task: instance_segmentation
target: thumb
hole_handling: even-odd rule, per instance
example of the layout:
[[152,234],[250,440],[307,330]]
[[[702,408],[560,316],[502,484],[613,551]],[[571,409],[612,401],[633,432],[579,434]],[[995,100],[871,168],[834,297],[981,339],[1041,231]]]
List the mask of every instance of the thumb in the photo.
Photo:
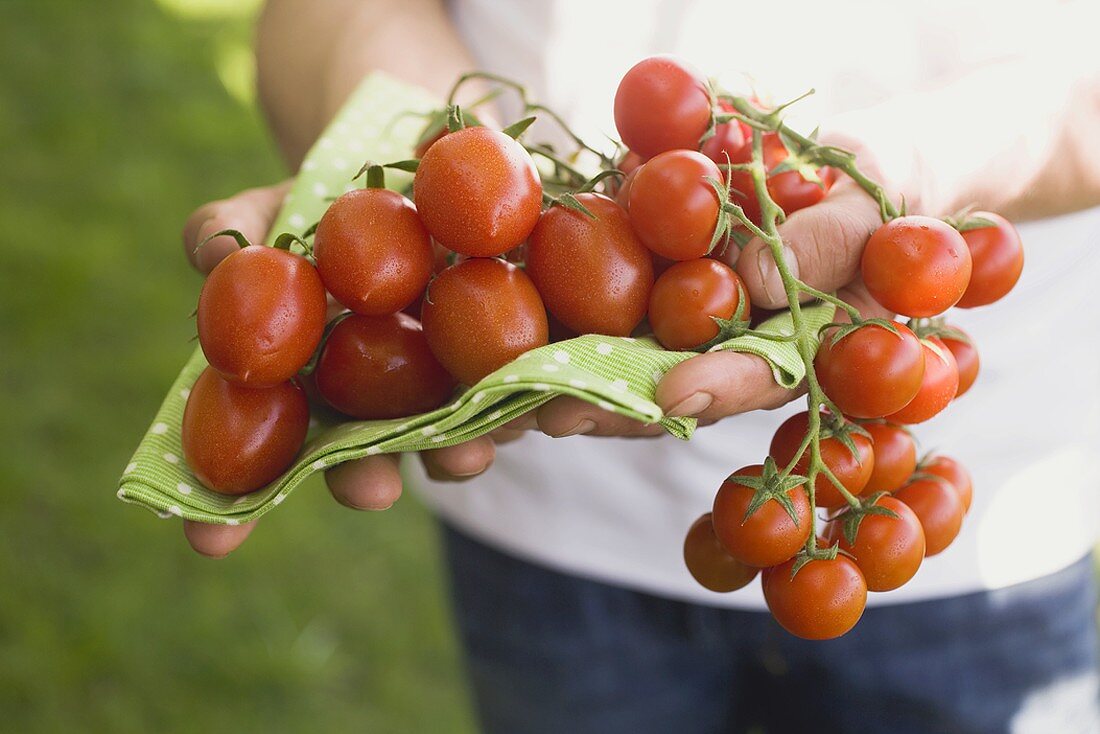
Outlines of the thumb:
[[208,273],[225,257],[238,248],[237,242],[228,236],[216,237],[196,251],[197,245],[210,235],[224,229],[238,229],[253,243],[261,243],[267,236],[292,181],[288,180],[275,185],[245,190],[229,198],[205,204],[194,211],[185,224],[182,237],[186,255],[193,266],[204,274]]

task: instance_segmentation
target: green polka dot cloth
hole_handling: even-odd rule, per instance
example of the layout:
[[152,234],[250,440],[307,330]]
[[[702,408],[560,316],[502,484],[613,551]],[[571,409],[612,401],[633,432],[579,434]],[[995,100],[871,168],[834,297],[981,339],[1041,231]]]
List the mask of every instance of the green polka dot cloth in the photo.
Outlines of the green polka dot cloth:
[[[589,335],[541,347],[526,354],[463,391],[441,409],[408,418],[380,421],[348,421],[322,408],[315,409],[309,438],[294,466],[268,487],[240,497],[225,496],[204,488],[186,466],[181,449],[181,420],[191,386],[207,364],[200,349],[195,352],[177,378],[120,479],[118,498],[144,507],[165,518],[175,516],[198,521],[233,525],[258,518],[279,504],[310,475],[340,463],[382,453],[412,452],[457,444],[482,435],[560,395],[570,395],[646,423],[659,422],[671,435],[688,440],[696,426],[693,418],[666,418],[654,401],[656,385],[665,372],[694,353],[665,351],[651,338],[618,338]],[[350,179],[366,159],[387,162],[408,158],[424,119],[399,113],[428,111],[439,104],[423,91],[381,74],[368,76],[310,152],[274,226],[273,235],[286,231],[301,233],[321,215],[333,197],[355,186]],[[777,382],[791,388],[804,378],[804,367],[793,345],[746,334],[716,348],[754,353],[769,361]],[[814,329],[831,321],[834,307],[821,303],[804,309],[805,317]],[[787,335],[793,330],[789,314],[779,314],[758,327],[758,331]],[[387,182],[393,186],[408,185],[407,175],[387,171]]]

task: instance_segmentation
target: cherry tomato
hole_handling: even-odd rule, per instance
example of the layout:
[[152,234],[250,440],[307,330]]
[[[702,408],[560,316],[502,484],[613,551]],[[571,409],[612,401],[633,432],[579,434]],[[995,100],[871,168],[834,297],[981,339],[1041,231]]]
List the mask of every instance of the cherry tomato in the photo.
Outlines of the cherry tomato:
[[702,257],[707,254],[717,225],[719,210],[719,197],[707,178],[722,182],[722,174],[715,163],[698,152],[686,150],[672,150],[654,157],[638,170],[630,187],[629,210],[631,222],[640,240],[653,252],[674,260],[687,260]]
[[[857,457],[837,438],[832,436],[821,439],[819,443],[821,460],[852,495],[858,495],[863,491],[873,470],[875,457],[873,453],[871,440],[853,431],[850,436],[858,452]],[[790,417],[781,424],[772,438],[769,453],[781,468],[787,466],[794,457],[808,429],[808,412],[804,411]],[[817,477],[815,483],[816,506],[830,509],[845,506],[847,502],[830,480],[822,474]],[[805,475],[809,465],[810,453],[808,447],[795,467],[795,473]]]
[[197,313],[198,340],[209,363],[225,379],[251,387],[272,387],[290,379],[308,362],[319,343],[324,331],[327,304],[324,286],[315,268],[303,256],[265,246],[247,246],[223,259],[208,276],[200,294]]
[[853,561],[845,556],[839,555],[833,560],[816,559],[808,561],[792,578],[791,573],[796,559],[791,559],[781,565],[765,570],[762,577],[764,595],[769,609],[779,624],[790,633],[803,639],[822,640],[836,638],[850,631],[860,619],[866,606],[867,586],[861,571]]
[[191,389],[183,415],[181,436],[184,458],[192,472],[205,487],[222,494],[239,495],[264,487],[280,476],[292,463],[302,446],[308,429],[309,409],[307,398],[301,389],[289,381],[265,388],[244,387],[222,379],[216,371],[208,367],[200,375]]
[[737,309],[740,297],[746,298],[742,316],[748,319],[750,306],[747,290],[737,273],[721,262],[707,257],[674,263],[658,277],[651,293],[648,312],[649,322],[655,336],[664,347],[671,350],[683,350],[694,349],[715,338],[720,331],[713,317],[731,320]]
[[913,577],[922,563],[925,553],[925,540],[923,528],[916,514],[906,505],[894,497],[884,496],[875,501],[875,505],[893,511],[898,517],[876,514],[866,514],[859,524],[854,543],[849,544],[843,533],[842,521],[838,519],[829,523],[827,535],[830,541],[838,542],[841,550],[851,554],[864,576],[868,590],[882,592],[899,588]]
[[973,488],[972,479],[969,473],[961,463],[950,457],[940,455],[921,465],[920,471],[926,473],[942,477],[950,483],[959,494],[964,506],[964,510],[968,512],[972,503],[973,495]]
[[[740,562],[756,567],[773,566],[783,562],[797,553],[813,529],[814,521],[804,488],[800,486],[787,491],[799,522],[795,523],[778,501],[768,500],[746,519],[745,515],[754,496],[754,490],[728,478],[717,491],[713,507],[713,522],[715,534],[729,553]],[[751,465],[738,470],[734,475],[761,476],[763,467],[759,465]]]
[[694,522],[688,532],[684,542],[683,552],[685,563],[690,573],[700,585],[714,592],[730,592],[744,587],[756,577],[759,569],[745,565],[731,556],[720,543],[713,529],[711,513],[706,513]]
[[436,240],[448,249],[472,257],[487,257],[499,255],[519,245],[526,239],[539,218],[542,202],[542,187],[533,160],[523,146],[503,133],[479,126],[466,128],[448,134],[430,147],[421,160],[414,179],[414,198],[421,221]]
[[[787,215],[820,202],[828,192],[834,177],[824,169],[818,173],[823,183],[808,181],[797,170],[767,175],[768,194]],[[731,171],[728,176],[731,192],[731,200],[741,206],[749,218],[755,223],[760,224],[760,209],[750,172],[742,171]],[[765,168],[771,171],[788,157],[789,153],[776,133],[764,133],[762,142]],[[752,160],[752,148],[750,139],[740,150],[730,152],[730,163],[746,163]]]
[[645,163],[645,159],[636,152],[628,150],[622,157],[617,165],[617,169],[626,175],[628,175]]
[[647,159],[674,148],[696,150],[711,121],[711,101],[705,77],[694,68],[682,60],[671,55],[659,55],[643,59],[628,70],[620,82],[614,100],[614,119],[620,137],[629,149]]
[[[980,357],[977,349],[972,341],[951,338],[946,336],[940,336],[940,341],[951,353],[955,359],[959,375],[958,391],[956,397],[961,396],[969,390],[976,380],[980,369]],[[960,331],[957,327],[952,327]]]
[[949,482],[937,479],[916,479],[894,493],[894,497],[909,506],[919,519],[925,534],[926,544],[926,556],[932,556],[941,552],[951,544],[959,533],[965,512],[965,506],[958,492]]
[[936,316],[957,303],[967,288],[972,271],[971,255],[964,239],[954,228],[940,220],[924,216],[910,215],[894,219],[880,226],[871,236],[863,253],[861,266],[864,282],[871,295],[883,306],[893,312],[916,318]]
[[574,332],[628,336],[645,316],[654,279],[652,255],[639,241],[634,233],[626,212],[612,200],[600,194],[582,193],[575,198],[596,217],[562,206],[552,206],[544,212],[528,240],[526,251],[526,272],[538,289],[547,308],[561,323]]
[[963,309],[990,304],[1005,296],[1015,285],[1021,275],[1024,264],[1024,251],[1018,232],[1011,223],[999,215],[989,212],[977,212],[971,215],[992,221],[994,226],[969,230],[961,234],[968,247],[973,261],[973,269],[968,287],[957,305]]
[[834,343],[830,334],[823,340],[815,361],[815,371],[821,387],[843,414],[858,418],[878,418],[897,411],[913,400],[921,386],[924,369],[924,353],[920,342],[909,328],[896,323],[897,335],[879,324],[868,324],[857,329]]
[[497,259],[476,258],[463,261],[448,268],[431,283],[423,306],[422,319],[424,334],[433,353],[442,365],[463,384],[472,385],[525,352],[548,343],[548,326],[545,308],[533,283],[516,265]]
[[337,301],[354,312],[369,315],[381,315],[395,313],[412,303],[423,291],[432,273],[433,253],[430,236],[418,218],[413,203],[397,192],[379,188],[367,188],[348,192],[335,200],[318,223],[313,246],[317,269],[325,286]]
[[360,420],[397,418],[426,412],[441,406],[451,395],[456,383],[431,353],[419,323],[406,313],[382,316],[351,315],[333,327],[324,345],[314,376],[320,395],[337,410]]
[[952,354],[939,340],[934,338],[922,340],[925,369],[917,395],[901,409],[887,416],[888,420],[896,423],[909,424],[921,423],[940,413],[954,398],[958,391],[959,377],[958,369]]
[[916,469],[917,461],[916,443],[910,434],[903,428],[897,425],[888,423],[867,423],[862,426],[871,435],[874,455],[873,469],[864,491],[868,494],[883,491],[893,491],[899,488],[906,482]]
[[[720,166],[729,162],[744,162],[736,159],[744,154],[748,139],[740,122],[735,120],[730,122],[716,125],[713,135],[705,141],[700,148],[700,152]],[[720,101],[719,106],[723,112],[733,112],[733,107],[728,102]]]

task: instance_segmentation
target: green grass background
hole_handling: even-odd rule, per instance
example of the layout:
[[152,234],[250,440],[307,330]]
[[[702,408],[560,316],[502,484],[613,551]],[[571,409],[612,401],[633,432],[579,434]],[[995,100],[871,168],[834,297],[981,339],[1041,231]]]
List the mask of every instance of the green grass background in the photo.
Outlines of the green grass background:
[[250,97],[251,2],[236,0],[100,0],[96,2],[2,1],[0,13],[0,395],[0,732],[469,731],[474,730],[436,553],[432,519],[409,497],[385,514],[350,513],[332,502],[320,482],[296,492],[289,509],[269,515],[246,545],[228,561],[207,561],[189,551],[176,520],[165,521],[115,500],[116,481],[180,365],[193,349],[191,312],[201,281],[184,262],[178,233],[188,212],[200,203],[285,175]]

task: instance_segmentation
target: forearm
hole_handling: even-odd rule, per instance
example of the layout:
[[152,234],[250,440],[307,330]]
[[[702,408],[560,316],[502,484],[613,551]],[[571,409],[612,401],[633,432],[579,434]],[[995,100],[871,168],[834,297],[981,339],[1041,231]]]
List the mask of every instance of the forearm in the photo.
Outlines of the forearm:
[[372,71],[384,71],[443,95],[458,74],[474,66],[471,56],[452,25],[441,0],[268,0],[257,23],[256,47],[260,100],[287,164],[296,169],[309,147],[363,76]]

